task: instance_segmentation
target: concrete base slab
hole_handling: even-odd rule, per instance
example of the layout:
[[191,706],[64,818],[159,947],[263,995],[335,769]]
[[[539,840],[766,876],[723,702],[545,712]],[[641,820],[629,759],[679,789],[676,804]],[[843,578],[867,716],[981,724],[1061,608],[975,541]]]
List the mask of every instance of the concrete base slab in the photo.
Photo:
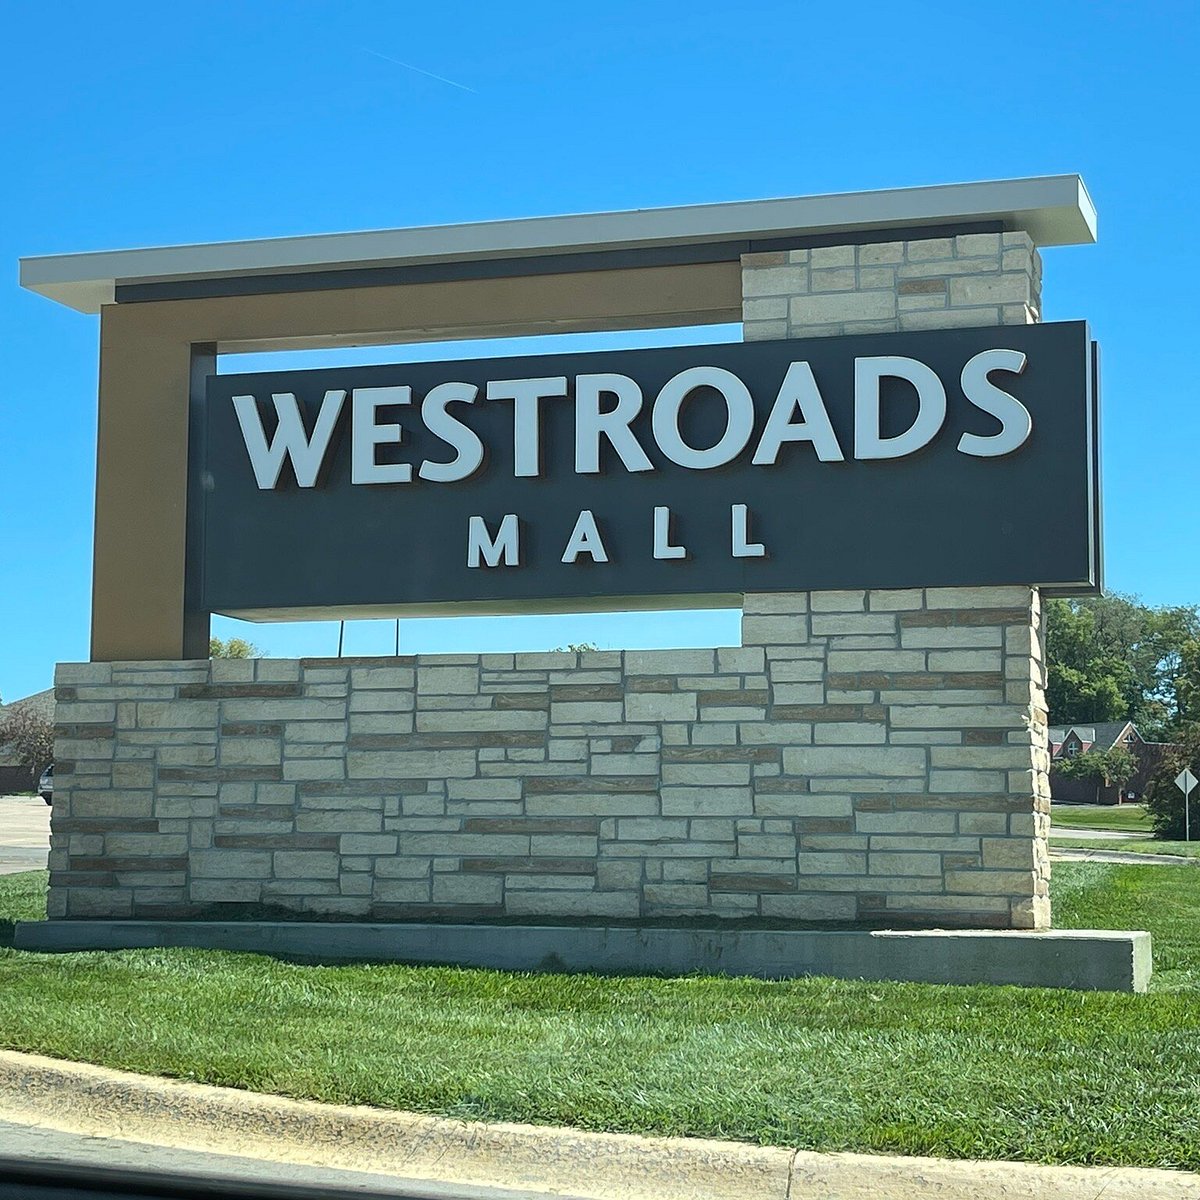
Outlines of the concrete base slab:
[[679,974],[697,971],[778,979],[814,975],[838,978],[960,984],[993,984],[1145,992],[1151,973],[1151,938],[1149,932],[1089,930],[1031,932],[942,930],[890,931],[772,930],[497,925],[369,924],[331,922],[209,922],[53,920],[16,923],[14,945],[22,950],[57,951],[159,947],[199,947],[303,957],[450,964],[501,969]]

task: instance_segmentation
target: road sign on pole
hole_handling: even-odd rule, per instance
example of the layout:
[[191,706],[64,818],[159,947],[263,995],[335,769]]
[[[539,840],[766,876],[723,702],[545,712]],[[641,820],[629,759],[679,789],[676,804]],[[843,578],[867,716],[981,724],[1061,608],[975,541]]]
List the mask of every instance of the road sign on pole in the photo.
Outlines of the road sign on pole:
[[1189,768],[1184,768],[1174,780],[1176,785],[1185,796],[1185,840],[1190,841],[1190,794],[1197,784],[1197,780]]

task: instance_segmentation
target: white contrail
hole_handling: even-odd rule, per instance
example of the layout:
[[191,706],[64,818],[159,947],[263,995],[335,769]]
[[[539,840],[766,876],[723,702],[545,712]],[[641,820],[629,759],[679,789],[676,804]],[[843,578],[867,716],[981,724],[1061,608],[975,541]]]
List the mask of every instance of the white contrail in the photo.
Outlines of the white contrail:
[[381,59],[449,85],[474,94],[479,94],[476,89],[439,75],[409,63],[397,59],[368,48],[362,47],[363,51]]

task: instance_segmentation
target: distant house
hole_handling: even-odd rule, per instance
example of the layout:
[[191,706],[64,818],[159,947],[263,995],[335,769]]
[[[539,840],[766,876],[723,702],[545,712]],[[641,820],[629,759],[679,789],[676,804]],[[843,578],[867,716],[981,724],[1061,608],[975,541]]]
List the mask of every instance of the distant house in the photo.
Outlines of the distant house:
[[[1049,734],[1051,757],[1050,779],[1052,800],[1115,804],[1124,799],[1140,799],[1151,776],[1168,744],[1146,741],[1132,721],[1121,721],[1050,727]],[[1091,751],[1103,752],[1118,747],[1129,751],[1139,763],[1134,776],[1120,786],[1098,786],[1095,780],[1066,778],[1055,769],[1056,764]]]
[[[33,790],[37,781],[32,776],[29,767],[19,763],[12,747],[0,741],[0,795]],[[54,689],[50,688],[7,704],[0,704],[0,731],[10,715],[15,709],[32,708],[53,722],[55,709]]]

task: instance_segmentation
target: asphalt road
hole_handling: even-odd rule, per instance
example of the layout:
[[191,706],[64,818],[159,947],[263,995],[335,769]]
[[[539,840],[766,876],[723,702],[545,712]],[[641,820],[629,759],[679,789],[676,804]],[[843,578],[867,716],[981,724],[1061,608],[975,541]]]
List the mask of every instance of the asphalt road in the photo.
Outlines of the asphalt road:
[[46,868],[49,846],[50,807],[38,796],[0,796],[0,875]]
[[314,1200],[368,1200],[372,1197],[411,1200],[534,1200],[541,1193],[433,1182],[160,1147],[143,1143],[84,1135],[0,1121],[0,1200],[122,1200],[138,1196],[139,1200],[197,1200],[238,1197],[247,1200],[281,1200],[304,1197]]

